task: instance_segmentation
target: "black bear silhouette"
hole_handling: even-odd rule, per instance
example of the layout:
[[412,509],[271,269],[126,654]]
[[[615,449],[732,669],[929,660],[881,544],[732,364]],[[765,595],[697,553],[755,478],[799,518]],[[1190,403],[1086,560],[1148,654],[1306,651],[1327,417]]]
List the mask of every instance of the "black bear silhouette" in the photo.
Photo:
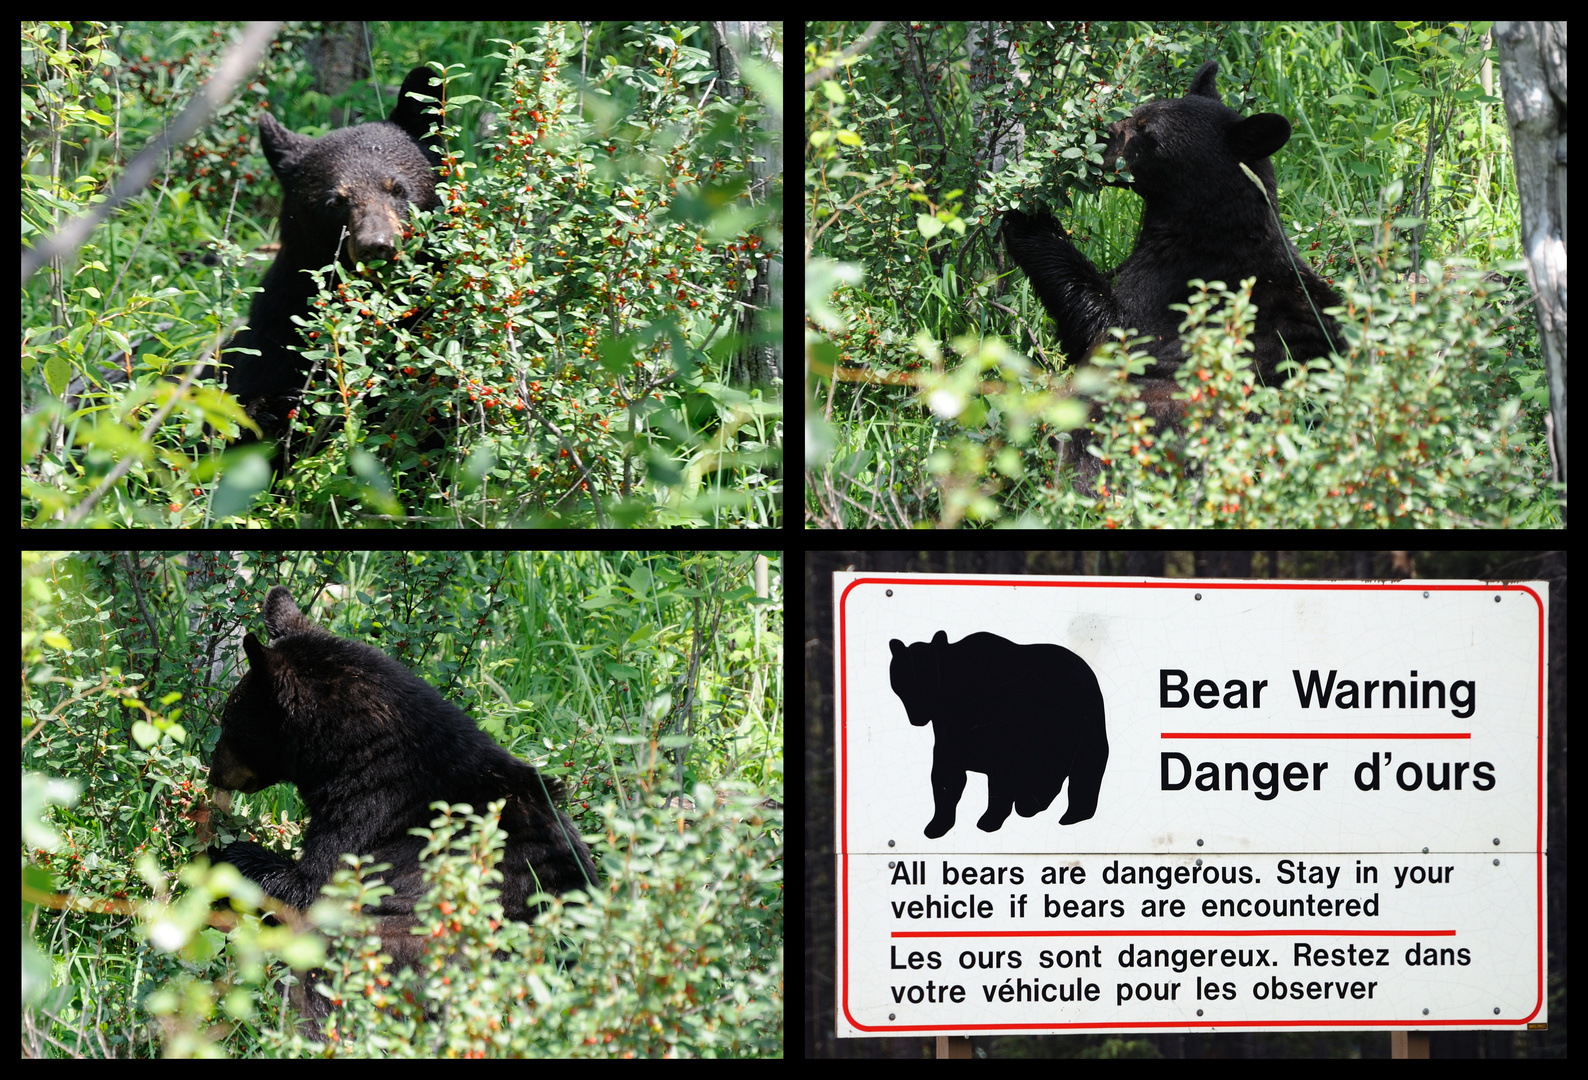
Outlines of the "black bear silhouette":
[[1069,779],[1069,805],[1059,824],[1067,825],[1093,818],[1108,757],[1103,698],[1095,674],[1080,656],[1056,644],[1020,645],[990,633],[973,633],[952,645],[941,630],[930,641],[911,644],[892,639],[891,688],[903,703],[911,724],[936,728],[931,780],[936,812],[924,832],[928,838],[941,837],[952,828],[968,771],[984,772],[988,778],[988,808],[977,824],[982,831],[998,831],[1014,808],[1026,818],[1046,810]]

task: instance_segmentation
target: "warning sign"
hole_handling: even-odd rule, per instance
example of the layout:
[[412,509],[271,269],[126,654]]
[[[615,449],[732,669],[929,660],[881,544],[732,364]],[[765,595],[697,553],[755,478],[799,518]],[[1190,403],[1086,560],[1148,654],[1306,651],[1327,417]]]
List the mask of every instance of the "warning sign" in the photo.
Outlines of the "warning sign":
[[1275,582],[836,574],[837,1019],[840,1035],[1543,1027],[1545,1020],[1545,582]]

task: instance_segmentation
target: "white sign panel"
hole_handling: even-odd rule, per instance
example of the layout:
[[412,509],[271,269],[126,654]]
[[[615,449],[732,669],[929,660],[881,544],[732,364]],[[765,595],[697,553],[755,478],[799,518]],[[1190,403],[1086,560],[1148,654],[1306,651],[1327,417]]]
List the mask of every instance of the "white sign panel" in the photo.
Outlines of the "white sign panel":
[[1129,1031],[1531,1028],[1545,1023],[1545,682],[1546,583],[1213,581],[841,574],[835,576],[838,1024],[842,1036]]

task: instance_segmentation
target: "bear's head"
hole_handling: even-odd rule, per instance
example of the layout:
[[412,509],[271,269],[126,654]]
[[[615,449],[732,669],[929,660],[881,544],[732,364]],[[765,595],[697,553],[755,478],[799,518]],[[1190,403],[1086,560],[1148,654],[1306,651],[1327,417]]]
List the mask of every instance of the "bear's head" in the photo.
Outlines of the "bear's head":
[[[1148,200],[1177,197],[1183,193],[1213,190],[1249,190],[1249,182],[1239,170],[1243,162],[1261,179],[1271,199],[1277,194],[1270,156],[1286,144],[1292,131],[1288,120],[1276,113],[1259,113],[1246,118],[1224,104],[1214,87],[1218,64],[1211,60],[1198,70],[1185,97],[1146,103],[1109,128],[1110,137],[1104,151],[1105,170]],[[1238,189],[1228,187],[1233,181],[1241,184]]]
[[915,726],[924,726],[935,718],[941,668],[949,648],[946,632],[938,631],[929,643],[919,642],[908,645],[897,639],[890,640],[889,644],[893,659],[890,668],[891,687],[905,706],[910,723]]
[[[252,633],[246,634],[242,643],[250,666],[229,695],[221,718],[222,734],[212,756],[209,780],[212,789],[253,793],[284,780],[298,781],[314,763],[304,761],[294,750],[305,743],[290,732],[296,713],[312,709],[313,692],[299,672],[303,668],[301,652],[321,650],[338,642],[302,614],[286,587],[273,586],[264,604],[264,619],[273,647],[267,647]],[[314,643],[317,638],[326,639],[323,645]]]
[[[350,269],[359,261],[392,259],[408,227],[409,207],[430,211],[441,204],[435,188],[439,152],[425,141],[431,123],[422,106],[410,93],[434,94],[429,82],[434,77],[428,68],[416,68],[406,77],[390,120],[335,130],[317,138],[292,132],[267,112],[258,118],[262,148],[283,189],[281,229],[284,248],[333,245],[343,227],[347,230],[342,262]],[[298,253],[329,262],[333,249]]]

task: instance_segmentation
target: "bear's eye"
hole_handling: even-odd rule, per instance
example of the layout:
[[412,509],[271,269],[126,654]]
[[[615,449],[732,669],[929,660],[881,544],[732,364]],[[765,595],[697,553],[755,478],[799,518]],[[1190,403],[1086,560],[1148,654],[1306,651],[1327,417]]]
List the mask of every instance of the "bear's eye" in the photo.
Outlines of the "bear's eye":
[[406,194],[405,187],[401,181],[394,181],[391,186],[391,190],[394,195],[401,198],[405,198]]

